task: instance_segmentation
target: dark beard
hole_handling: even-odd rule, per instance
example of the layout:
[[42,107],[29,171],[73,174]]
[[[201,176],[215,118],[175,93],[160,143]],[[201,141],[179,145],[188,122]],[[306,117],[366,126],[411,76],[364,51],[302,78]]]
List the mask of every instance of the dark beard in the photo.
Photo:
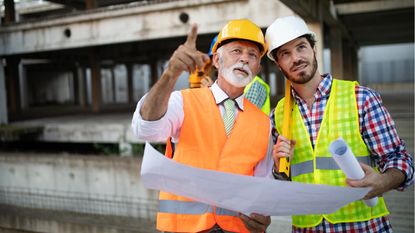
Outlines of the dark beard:
[[312,63],[312,69],[310,74],[308,74],[305,72],[300,72],[299,75],[299,79],[295,79],[286,72],[285,70],[281,69],[281,70],[285,77],[293,83],[298,84],[304,84],[310,81],[314,76],[317,70],[318,65],[317,62],[315,55]]

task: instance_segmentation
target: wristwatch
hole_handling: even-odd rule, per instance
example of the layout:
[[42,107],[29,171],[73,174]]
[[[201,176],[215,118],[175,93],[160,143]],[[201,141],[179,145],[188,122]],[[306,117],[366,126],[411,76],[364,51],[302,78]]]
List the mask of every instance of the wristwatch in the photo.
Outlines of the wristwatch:
[[289,177],[287,177],[285,173],[282,173],[278,172],[276,168],[275,167],[274,165],[272,169],[272,174],[275,179],[282,180],[286,180],[290,181],[292,179]]

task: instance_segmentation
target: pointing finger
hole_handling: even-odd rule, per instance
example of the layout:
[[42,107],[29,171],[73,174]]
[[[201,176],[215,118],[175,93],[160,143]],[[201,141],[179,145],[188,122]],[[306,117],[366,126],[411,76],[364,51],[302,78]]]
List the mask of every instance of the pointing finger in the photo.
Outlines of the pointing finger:
[[197,31],[197,26],[196,24],[192,24],[191,30],[188,35],[186,40],[185,45],[189,47],[196,48]]

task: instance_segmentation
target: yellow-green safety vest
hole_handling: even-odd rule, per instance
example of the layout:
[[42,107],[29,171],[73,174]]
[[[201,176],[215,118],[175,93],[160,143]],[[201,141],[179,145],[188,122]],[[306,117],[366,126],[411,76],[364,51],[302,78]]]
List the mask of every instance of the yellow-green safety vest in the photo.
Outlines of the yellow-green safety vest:
[[261,109],[266,115],[269,115],[270,111],[270,89],[269,85],[258,76],[254,76],[256,77],[246,86],[244,90],[244,94],[246,94],[251,87],[253,83],[257,81],[261,84],[266,88],[266,99]]
[[[297,104],[294,105],[292,116],[292,139],[296,140],[293,158],[291,162],[291,177],[293,181],[306,183],[332,185],[339,186],[346,186],[346,177],[342,170],[338,167],[329,151],[329,146],[331,142],[341,137],[345,140],[359,161],[374,166],[373,162],[370,158],[370,153],[360,134],[357,105],[356,101],[355,88],[356,82],[333,79],[333,82],[329,99],[326,106],[314,149],[310,141],[310,136],[305,126]],[[292,217],[293,225],[297,227],[312,227],[318,225],[324,218],[331,223],[368,221],[368,220],[389,214],[383,198],[379,198],[377,205],[373,207],[366,206],[362,200],[356,201],[349,204],[330,214],[297,215]],[[279,101],[275,110],[275,120],[278,133],[282,133],[284,103],[284,99]]]

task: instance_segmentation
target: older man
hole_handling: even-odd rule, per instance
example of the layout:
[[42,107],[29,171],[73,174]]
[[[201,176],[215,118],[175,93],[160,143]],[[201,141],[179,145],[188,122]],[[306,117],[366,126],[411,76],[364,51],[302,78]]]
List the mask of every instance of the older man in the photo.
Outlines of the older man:
[[[134,114],[132,125],[135,133],[139,138],[150,141],[156,140],[160,141],[171,137],[176,146],[174,152],[171,156],[175,161],[195,167],[250,176],[270,176],[273,164],[271,152],[273,147],[270,141],[270,124],[268,118],[256,107],[244,98],[244,87],[250,83],[260,69],[260,59],[267,52],[263,34],[259,27],[247,19],[230,20],[219,33],[218,39],[213,48],[213,63],[218,71],[217,81],[209,88],[188,89],[180,91],[173,91],[174,86],[180,74],[184,71],[192,72],[197,68],[201,68],[210,57],[196,49],[197,29],[194,25],[184,44],[179,46],[170,59],[167,67],[159,80],[145,97],[141,99]],[[157,228],[162,231],[173,232],[263,232],[270,223],[270,217],[253,214],[248,216],[225,209],[194,201],[187,198],[164,192],[160,192],[159,212],[157,216]]]

